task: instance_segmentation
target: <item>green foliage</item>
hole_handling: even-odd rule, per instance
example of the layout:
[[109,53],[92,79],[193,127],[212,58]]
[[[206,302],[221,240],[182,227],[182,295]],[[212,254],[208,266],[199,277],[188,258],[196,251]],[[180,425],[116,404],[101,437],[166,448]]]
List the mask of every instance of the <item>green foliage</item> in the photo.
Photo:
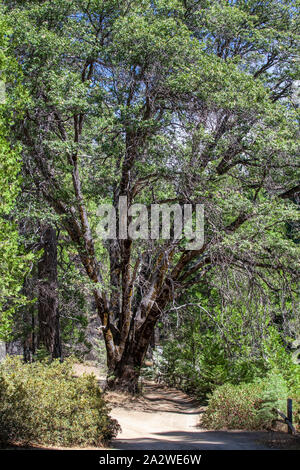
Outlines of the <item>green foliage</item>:
[[27,445],[35,443],[51,445],[68,446],[100,446],[115,436],[119,428],[115,420],[110,418],[108,409],[94,375],[87,375],[77,378],[72,375],[72,364],[70,360],[63,363],[55,361],[50,364],[43,362],[37,362],[29,364],[23,364],[19,358],[6,358],[6,360],[0,367],[0,442],[16,442]]
[[[150,332],[151,328],[135,328],[135,320],[140,320],[139,307],[146,299],[152,299],[146,309],[145,322],[152,318],[152,306],[165,309],[164,294],[174,285],[174,299],[181,302],[184,290],[205,280],[207,289],[205,295],[192,291],[192,300],[200,301],[205,313],[193,310],[164,347],[164,376],[167,381],[203,397],[224,382],[250,382],[283,363],[284,375],[291,369],[278,341],[272,342],[273,309],[282,314],[282,294],[298,275],[299,246],[288,235],[287,224],[299,218],[299,213],[286,193],[295,190],[298,181],[296,164],[298,112],[292,101],[292,83],[299,78],[296,2],[269,1],[245,1],[135,0],[128,2],[94,0],[26,2],[8,0],[2,3],[7,7],[12,35],[9,44],[10,53],[22,65],[23,83],[30,96],[26,106],[26,119],[16,117],[11,143],[23,142],[22,155],[28,167],[27,186],[35,186],[57,214],[57,221],[71,238],[93,286],[101,277],[101,301],[97,305],[110,305],[100,316],[104,317],[108,351],[120,351],[120,336],[140,344],[139,332]],[[117,195],[126,193],[131,202],[155,203],[161,199],[205,205],[205,245],[200,253],[182,253],[183,239],[173,249],[178,251],[170,261],[167,272],[152,272],[161,254],[161,244],[132,242],[129,255],[98,239],[96,209],[99,203],[116,201]],[[91,289],[81,289],[81,274],[68,268],[68,274],[61,277],[68,286],[60,289],[60,298],[65,300],[63,328],[65,337],[82,340],[80,328],[74,330],[69,315],[82,322],[76,312],[84,293],[87,297]],[[143,261],[129,297],[123,267],[134,266],[137,259]],[[132,335],[122,323],[120,298],[123,310],[130,312]],[[19,287],[18,263],[7,269]],[[9,238],[15,240],[4,256],[15,251],[17,233]],[[19,172],[13,154],[11,179]],[[151,289],[153,279],[161,279],[158,289]],[[15,115],[18,107],[10,103],[9,111]],[[0,272],[1,283],[6,275]],[[284,339],[286,331],[279,331]],[[291,306],[293,294],[289,293]]]
[[261,403],[257,414],[259,418],[264,423],[271,423],[277,416],[276,410],[285,411],[286,407],[287,400],[288,394],[288,387],[286,382],[280,373],[272,371],[268,373],[264,381],[266,384],[264,389],[261,395]]
[[19,85],[21,75],[15,60],[8,55],[8,45],[7,24],[0,8],[0,43],[1,47],[0,54],[0,79],[9,86],[10,81],[14,81],[15,90],[12,96],[7,93],[5,102],[0,104],[0,179],[1,183],[0,204],[0,340],[8,340],[12,329],[13,316],[17,309],[26,304],[26,298],[20,293],[24,277],[33,258],[32,254],[25,254],[18,232],[17,225],[11,218],[11,212],[15,205],[21,182],[20,175],[21,163],[19,146],[12,148],[8,141],[8,128],[13,123],[9,112],[10,101],[13,100],[17,111],[24,99],[22,90]]
[[[196,364],[192,361],[187,350],[188,346],[175,340],[168,342],[163,349],[163,357],[160,361],[156,361],[157,366],[156,375],[169,385],[176,386],[191,394],[195,395],[200,399],[205,400],[208,394],[217,387],[225,383],[232,383],[237,384],[243,382],[252,382],[255,378],[263,376],[268,369],[267,364],[260,358],[250,358],[240,354],[233,358],[228,357],[224,348],[224,344],[216,338],[209,341],[206,335],[201,346],[198,350]],[[201,341],[200,333],[197,340]]]
[[257,416],[257,412],[261,403],[262,384],[245,384],[236,386],[229,384],[224,384],[216,389],[210,399],[208,407],[203,415],[201,422],[202,426],[212,429],[220,429],[224,428],[231,429],[260,429],[261,423]]
[[[277,330],[273,329],[272,334],[268,343],[266,346],[266,350],[268,353],[270,367],[272,367],[275,371],[279,371],[287,384],[288,392],[288,397],[293,400],[293,416],[294,426],[300,430],[300,364],[294,362],[293,359],[292,354],[287,353],[284,347]],[[281,411],[285,412],[286,406],[285,404],[281,410]]]
[[[228,382],[235,384],[243,382],[252,382],[255,378],[263,376],[271,366],[267,361],[263,346],[264,342],[263,338],[268,337],[268,324],[265,317],[261,311],[246,311],[233,304],[222,311],[217,305],[210,314],[207,308],[192,307],[181,314],[180,327],[176,328],[173,322],[169,325],[168,340],[164,342],[162,357],[157,365],[157,369],[165,382],[178,386],[188,392],[195,394],[198,398],[205,399],[208,393],[218,386]],[[201,300],[205,303],[205,299]]]
[[[167,337],[163,344],[162,352],[154,354],[155,368],[155,373],[158,378],[171,385],[176,386],[196,396],[202,400],[206,400],[208,395],[219,386],[228,383],[235,385],[243,383],[252,383],[265,377],[267,373],[271,371],[282,376],[290,393],[296,396],[296,389],[300,390],[300,366],[294,362],[292,354],[287,351],[288,338],[273,320],[273,316],[276,304],[270,307],[255,301],[255,294],[252,301],[243,301],[243,292],[234,292],[230,305],[226,305],[217,292],[212,290],[209,300],[198,291],[190,293],[202,302],[182,310],[180,314],[170,314],[171,318],[168,329],[162,330]],[[213,276],[213,281],[216,286],[219,277]],[[230,283],[226,293],[230,296]],[[220,302],[224,304],[223,309],[219,307]],[[289,325],[284,325],[285,330]]]
[[91,296],[92,290],[88,284],[80,271],[80,267],[73,261],[74,255],[72,247],[62,241],[59,242],[60,252],[58,267],[59,300],[61,339],[64,346],[64,355],[72,355],[82,359],[86,353],[90,351],[91,346],[86,337],[86,332],[88,324],[88,318],[93,314],[89,300]]
[[277,415],[275,408],[285,409],[287,394],[287,385],[283,378],[279,374],[269,373],[266,378],[255,383],[235,385],[229,384],[225,384],[217,388],[213,393],[209,400],[208,406],[204,413],[201,424],[207,428],[216,429],[220,429],[224,428],[231,429],[246,429],[250,430],[266,428],[270,428]]
[[295,428],[299,431],[300,429],[300,372],[298,375],[298,382],[297,386],[294,386],[290,387],[289,394],[289,398],[293,399],[293,423]]

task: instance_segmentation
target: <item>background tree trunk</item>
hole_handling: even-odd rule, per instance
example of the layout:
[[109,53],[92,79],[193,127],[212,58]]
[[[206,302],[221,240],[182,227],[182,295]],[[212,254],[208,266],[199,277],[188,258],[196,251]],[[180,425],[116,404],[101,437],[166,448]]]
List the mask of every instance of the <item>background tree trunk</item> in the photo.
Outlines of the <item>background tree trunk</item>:
[[[22,319],[22,328],[21,326],[22,336],[23,356],[24,362],[32,362],[34,355],[36,351],[36,336],[35,332],[36,326],[36,306],[34,302],[25,307],[23,310]],[[27,276],[24,282],[23,291],[27,298],[33,301],[35,297],[35,286],[37,282],[37,274],[35,271],[32,276]]]
[[38,275],[40,282],[39,287],[38,310],[38,321],[39,325],[38,340],[38,348],[44,347],[53,359],[61,356],[60,328],[59,323],[57,280],[57,236],[56,231],[52,226],[48,225],[42,227],[41,242],[41,247],[44,251],[43,255],[38,265]]

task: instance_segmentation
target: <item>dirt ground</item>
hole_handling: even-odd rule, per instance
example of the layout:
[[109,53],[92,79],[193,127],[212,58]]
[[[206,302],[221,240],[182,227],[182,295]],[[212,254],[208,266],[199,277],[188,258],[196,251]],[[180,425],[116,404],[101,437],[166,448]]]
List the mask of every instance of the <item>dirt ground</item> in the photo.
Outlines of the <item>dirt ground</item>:
[[[112,444],[112,448],[124,450],[249,450],[270,449],[267,443],[270,439],[269,433],[265,432],[227,431],[209,431],[201,428],[201,414],[204,410],[194,400],[178,390],[167,388],[148,382],[144,387],[143,397],[133,399],[123,394],[109,393],[107,397],[112,407],[111,415],[120,423],[122,430]],[[277,448],[273,442],[272,448]]]
[[[122,450],[243,450],[276,449],[300,449],[300,438],[295,438],[284,432],[249,431],[237,430],[212,431],[201,428],[201,415],[205,408],[201,406],[193,399],[180,391],[145,381],[142,386],[143,390],[142,395],[134,397],[124,393],[108,392],[106,396],[111,408],[111,416],[118,421],[122,429],[112,444],[112,448]],[[79,375],[83,373],[94,373],[99,381],[100,386],[103,386],[105,379],[93,365],[77,364],[74,372]]]

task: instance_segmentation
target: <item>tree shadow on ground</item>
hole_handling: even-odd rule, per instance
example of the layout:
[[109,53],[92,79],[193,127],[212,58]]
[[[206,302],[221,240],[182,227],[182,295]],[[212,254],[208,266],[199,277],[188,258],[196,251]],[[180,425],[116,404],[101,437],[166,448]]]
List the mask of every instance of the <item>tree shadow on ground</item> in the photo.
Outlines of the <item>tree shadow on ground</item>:
[[209,450],[264,450],[271,448],[262,443],[268,440],[268,432],[261,431],[259,432],[235,431],[200,431],[196,432],[178,431],[153,433],[153,437],[149,438],[145,438],[141,437],[137,439],[116,439],[114,442],[114,447],[119,450]]

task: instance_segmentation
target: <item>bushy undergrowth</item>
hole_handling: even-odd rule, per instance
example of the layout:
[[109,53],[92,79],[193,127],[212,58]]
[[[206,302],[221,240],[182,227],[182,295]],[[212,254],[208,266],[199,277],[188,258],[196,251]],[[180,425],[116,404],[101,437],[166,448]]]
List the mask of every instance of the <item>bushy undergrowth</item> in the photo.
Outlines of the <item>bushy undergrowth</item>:
[[201,345],[201,352],[197,353],[196,358],[191,357],[189,349],[182,344],[179,344],[175,341],[170,341],[164,346],[163,353],[154,353],[155,368],[154,377],[160,377],[166,384],[179,388],[187,393],[194,395],[200,400],[205,401],[208,395],[219,386],[228,383],[236,384],[253,382],[256,378],[262,378],[267,373],[268,367],[261,358],[240,357],[230,358],[226,357],[226,352],[217,341],[211,341],[208,345],[203,341]]
[[37,443],[60,446],[85,446],[83,445],[98,446],[108,441],[116,435],[119,427],[116,421],[110,418],[108,409],[94,375],[85,375],[81,377],[72,377],[72,361],[61,362],[55,361],[50,364],[43,362],[37,362],[30,364],[24,364],[20,358],[10,357],[0,366],[0,439],[1,443],[14,442],[25,444]]
[[300,365],[299,365],[295,367],[295,370],[293,375],[292,373],[288,379],[289,388],[289,396],[293,401],[293,422],[294,426],[299,433],[300,431]]
[[[239,321],[234,327],[226,339],[212,326],[209,330],[199,321],[189,321],[183,323],[180,329],[174,332],[173,337],[164,342],[163,347],[154,351],[154,365],[153,376],[160,381],[183,390],[205,403],[213,392],[228,383],[228,388],[236,397],[249,383],[249,390],[255,389],[260,380],[264,380],[270,386],[264,398],[266,402],[274,402],[276,393],[277,381],[280,375],[284,381],[288,397],[293,399],[293,414],[295,425],[299,427],[300,423],[300,365],[293,362],[293,356],[288,350],[280,332],[272,325],[266,324],[263,337],[252,341],[251,336],[238,331]],[[286,412],[286,403],[281,403],[281,411]],[[236,319],[240,318],[236,314]]]
[[205,427],[213,429],[244,429],[253,430],[257,429],[270,428],[277,416],[276,408],[285,410],[288,391],[286,382],[282,376],[273,372],[268,374],[266,378],[257,382],[237,385],[225,384],[217,388],[213,393],[209,399],[208,407],[204,413],[201,424]]
[[299,433],[300,431],[300,387],[296,389],[294,389],[290,392],[289,396],[293,401],[293,422],[294,426]]

